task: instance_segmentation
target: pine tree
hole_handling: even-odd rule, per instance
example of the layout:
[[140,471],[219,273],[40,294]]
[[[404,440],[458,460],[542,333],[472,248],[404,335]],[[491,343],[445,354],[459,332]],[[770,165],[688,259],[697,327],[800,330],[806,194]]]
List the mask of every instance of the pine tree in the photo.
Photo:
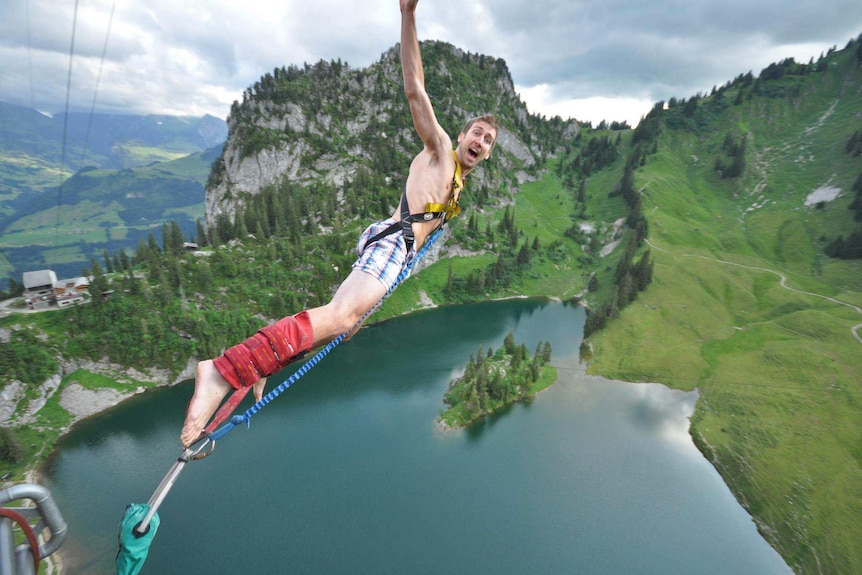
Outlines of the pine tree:
[[103,257],[105,264],[105,268],[108,273],[113,273],[113,263],[106,248],[103,252]]
[[545,364],[549,364],[551,360],[552,352],[551,346],[549,342],[545,342],[542,351],[542,360]]
[[510,330],[507,335],[504,339],[504,350],[507,355],[512,355],[515,353],[516,347],[514,335],[514,332]]
[[107,280],[104,275],[102,268],[95,258],[91,258],[90,263],[92,278],[89,289],[92,296],[92,302],[97,308],[103,301],[101,294],[107,291],[109,286]]
[[650,250],[647,249],[634,267],[633,272],[637,285],[637,289],[641,291],[645,290],[647,286],[651,283],[653,270],[653,264],[650,260]]
[[171,253],[178,256],[183,253],[184,239],[179,224],[175,221],[171,221],[169,231],[171,238]]
[[196,223],[196,236],[197,242],[200,247],[204,247],[208,245],[207,238],[204,226],[199,218]]
[[530,263],[532,256],[528,245],[526,240],[517,254],[517,262],[518,266],[522,268],[526,266]]
[[125,271],[130,271],[131,267],[129,259],[124,249],[121,249],[119,254],[121,267],[119,268]]
[[157,256],[161,253],[161,249],[160,249],[156,240],[152,232],[148,234],[146,249],[150,252]]
[[500,370],[495,370],[489,384],[490,395],[497,401],[506,401],[506,390]]
[[8,427],[0,427],[0,460],[15,464],[21,461],[25,453],[22,443],[14,430]]
[[471,354],[468,360],[463,377],[467,381],[471,380],[474,376],[476,365],[475,360],[473,354]]
[[746,150],[746,139],[744,136],[739,145],[732,164],[728,172],[728,177],[734,178],[743,174],[746,164],[745,156]]

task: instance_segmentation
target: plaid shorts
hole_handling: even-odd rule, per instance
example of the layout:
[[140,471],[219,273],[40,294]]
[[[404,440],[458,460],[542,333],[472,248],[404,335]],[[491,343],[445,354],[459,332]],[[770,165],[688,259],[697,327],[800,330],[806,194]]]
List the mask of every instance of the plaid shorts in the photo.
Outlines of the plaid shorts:
[[386,287],[387,291],[391,290],[397,279],[413,255],[413,250],[408,254],[402,231],[399,230],[378,240],[370,245],[366,246],[368,240],[392,225],[397,221],[391,218],[383,221],[371,224],[362,234],[357,243],[358,260],[352,265],[353,269],[362,271],[370,274],[376,278]]

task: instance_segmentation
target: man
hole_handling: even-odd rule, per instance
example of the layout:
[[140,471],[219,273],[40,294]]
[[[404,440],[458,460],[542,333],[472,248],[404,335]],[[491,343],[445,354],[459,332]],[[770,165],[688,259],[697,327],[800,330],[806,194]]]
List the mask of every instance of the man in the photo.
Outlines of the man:
[[418,0],[399,0],[402,15],[401,34],[401,56],[404,86],[416,131],[425,146],[411,163],[401,204],[390,219],[370,226],[363,234],[357,246],[360,256],[352,270],[328,304],[283,319],[262,329],[244,342],[227,350],[219,358],[200,362],[197,367],[194,394],[189,404],[181,436],[183,447],[193,444],[230,389],[252,386],[257,400],[262,398],[266,377],[277,373],[296,357],[353,329],[369,310],[383,297],[418,249],[435,229],[459,211],[458,202],[464,177],[489,156],[498,134],[497,122],[491,115],[470,120],[457,138],[457,148],[453,151],[452,141],[439,124],[424,86],[424,75],[416,29],[415,11]]

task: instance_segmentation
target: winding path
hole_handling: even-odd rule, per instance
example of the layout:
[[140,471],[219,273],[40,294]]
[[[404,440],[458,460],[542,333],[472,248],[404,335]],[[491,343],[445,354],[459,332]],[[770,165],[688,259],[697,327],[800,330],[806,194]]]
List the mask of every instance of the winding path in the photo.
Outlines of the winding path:
[[[793,292],[820,298],[840,305],[852,308],[862,316],[862,309],[858,306],[816,293],[801,290],[788,286],[786,276],[777,271],[766,268],[746,265],[711,257],[694,254],[675,254],[654,244],[648,239],[646,239],[647,244],[657,251],[663,252],[672,255],[677,255],[683,257],[692,257],[753,270],[768,272],[779,277],[781,287]],[[862,329],[862,323],[850,327],[851,335],[862,345],[862,335],[859,334]]]

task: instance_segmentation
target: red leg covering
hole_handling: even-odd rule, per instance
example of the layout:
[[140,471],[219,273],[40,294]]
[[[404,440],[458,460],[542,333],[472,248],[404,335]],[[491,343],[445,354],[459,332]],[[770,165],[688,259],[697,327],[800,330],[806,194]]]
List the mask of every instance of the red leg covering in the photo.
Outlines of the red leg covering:
[[251,386],[260,379],[277,373],[301,354],[310,350],[313,344],[313,330],[308,313],[304,311],[294,316],[286,317],[261,329],[253,336],[241,343],[226,350],[223,355],[215,359],[214,363],[219,372],[235,389]]

